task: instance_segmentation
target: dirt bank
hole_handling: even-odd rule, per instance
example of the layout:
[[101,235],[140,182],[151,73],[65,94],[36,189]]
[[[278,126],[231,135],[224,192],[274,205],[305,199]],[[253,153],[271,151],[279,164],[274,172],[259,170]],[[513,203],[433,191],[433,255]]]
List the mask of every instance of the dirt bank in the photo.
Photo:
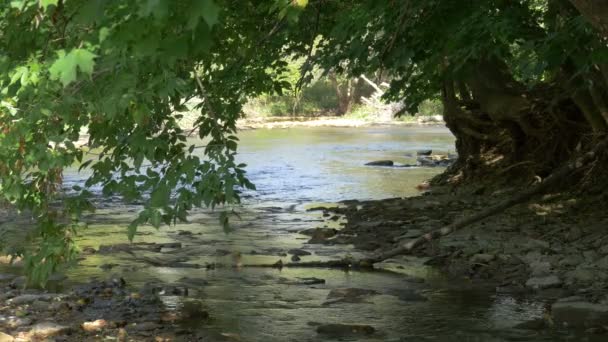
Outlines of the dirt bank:
[[[434,265],[453,277],[468,279],[471,283],[484,287],[491,287],[500,293],[532,293],[547,303],[546,320],[537,323],[542,326],[571,326],[587,329],[592,332],[604,331],[608,320],[608,214],[600,197],[588,198],[584,201],[571,194],[550,194],[529,203],[519,205],[424,246],[415,251],[414,255],[426,258],[426,264]],[[456,220],[480,211],[517,193],[521,188],[494,191],[480,185],[457,188],[438,187],[418,197],[389,199],[377,201],[346,201],[344,207],[330,210],[346,216],[348,223],[336,236],[323,243],[351,243],[361,249],[379,252],[447,225]]]
[[302,117],[262,117],[241,119],[236,123],[239,130],[248,129],[257,129],[264,128],[268,129],[300,127],[358,127],[381,126],[406,126],[429,125],[445,125],[440,116],[434,116],[430,117],[416,117],[406,121],[392,120],[388,121],[384,120],[374,120],[339,117],[320,117],[316,118]]

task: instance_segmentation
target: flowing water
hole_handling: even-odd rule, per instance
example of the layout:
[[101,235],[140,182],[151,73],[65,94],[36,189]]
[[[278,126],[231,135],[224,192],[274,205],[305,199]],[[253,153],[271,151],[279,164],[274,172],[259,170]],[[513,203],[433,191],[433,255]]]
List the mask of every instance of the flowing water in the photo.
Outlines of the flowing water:
[[[218,263],[227,264],[273,263],[278,260],[289,261],[286,251],[297,247],[313,254],[301,257],[304,261],[363,256],[350,246],[306,245],[307,237],[297,233],[304,229],[328,225],[321,212],[306,212],[311,206],[351,199],[376,199],[417,195],[415,185],[443,170],[438,168],[393,168],[363,166],[368,161],[387,159],[409,164],[417,149],[430,149],[441,153],[454,152],[454,139],[445,128],[372,127],[368,128],[303,128],[244,131],[240,133],[239,161],[247,163],[248,174],[259,190],[245,193],[243,206],[237,208],[242,218],[233,222],[234,231],[227,235],[218,224],[218,214],[207,210],[196,211],[189,223],[155,230],[145,227],[139,230],[134,242],[182,242],[182,248],[164,248],[156,251],[146,250],[87,255],[76,268],[69,269],[67,284],[85,282],[94,276],[103,279],[114,273],[124,277],[131,286],[139,286],[151,283],[188,286],[188,296],[165,295],[161,298],[170,309],[180,310],[187,301],[201,301],[212,319],[192,327],[216,337],[223,333],[239,335],[242,341],[306,341],[333,340],[317,333],[316,326],[322,323],[366,324],[374,327],[377,333],[367,336],[354,336],[352,340],[379,341],[519,341],[554,340],[559,337],[511,328],[518,323],[543,316],[543,303],[507,296],[468,290],[465,284],[450,283],[416,259],[404,259],[397,269],[400,273],[384,271],[368,272],[321,269],[220,268],[212,269],[175,267],[171,265]],[[109,199],[93,218],[93,222],[79,239],[80,246],[98,247],[126,242],[126,225],[137,211],[138,207],[120,205]],[[360,288],[376,291],[360,301],[330,303],[327,298],[329,291],[338,288]],[[83,177],[74,172],[65,176],[68,182],[81,182]],[[303,278],[323,279],[325,283],[306,285]]]

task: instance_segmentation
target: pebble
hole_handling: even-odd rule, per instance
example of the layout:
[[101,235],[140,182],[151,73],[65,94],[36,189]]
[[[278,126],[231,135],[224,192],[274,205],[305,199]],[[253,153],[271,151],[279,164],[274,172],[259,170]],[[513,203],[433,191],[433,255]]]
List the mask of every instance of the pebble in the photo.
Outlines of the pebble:
[[30,304],[36,301],[49,301],[53,298],[51,297],[53,296],[49,295],[27,294],[25,294],[12,298],[6,302],[10,305],[19,305]]
[[398,241],[405,239],[411,239],[416,238],[424,234],[424,233],[422,230],[418,229],[409,229],[406,233],[402,235],[397,237],[393,240]]
[[374,161],[366,163],[365,165],[370,166],[393,166],[394,164],[395,163],[391,160],[377,160],[379,161]]
[[50,309],[50,305],[48,302],[40,301],[42,300],[37,300],[30,304],[30,309],[37,311],[46,311]]
[[608,269],[608,256],[605,256],[595,262],[594,264],[599,268],[603,269],[604,270]]
[[327,305],[338,303],[357,303],[362,302],[365,298],[369,296],[378,294],[378,292],[374,290],[358,288],[337,288],[331,290],[327,296],[328,301],[322,304]]
[[588,262],[592,262],[598,259],[599,258],[599,254],[596,252],[592,250],[585,250],[587,251],[583,251],[583,255],[586,261]]
[[574,270],[567,272],[565,276],[569,283],[585,283],[595,281],[596,271],[587,268],[579,267]]
[[301,278],[291,279],[285,278],[281,278],[279,279],[279,283],[283,284],[292,285],[309,285],[324,284],[326,283],[325,279],[318,278],[314,277],[305,277]]
[[550,262],[546,261],[535,261],[531,263],[530,262],[529,268],[530,266],[532,276],[536,277],[540,277],[549,275],[551,272],[552,267]]
[[321,334],[336,337],[346,337],[370,335],[376,331],[374,327],[368,325],[350,324],[324,324],[318,326],[316,330],[318,334]]
[[14,340],[13,336],[7,334],[3,332],[0,332],[0,342],[13,342]]
[[310,252],[306,251],[302,249],[292,249],[287,252],[287,253],[291,255],[298,256],[307,256],[313,254]]
[[581,301],[558,301],[552,305],[551,310],[552,317],[555,322],[572,327],[587,327],[599,325],[604,325],[608,324],[608,305],[604,305]]
[[571,266],[576,266],[584,262],[584,258],[580,255],[575,254],[573,255],[569,255],[563,258],[559,261],[559,265],[562,266],[566,267]]
[[562,281],[555,275],[548,275],[550,276],[539,277],[535,277],[531,278],[526,282],[526,286],[535,289],[543,289],[555,287],[558,287],[562,285]]
[[24,318],[13,316],[0,316],[0,324],[12,329],[24,326],[30,325],[32,324],[32,320],[28,318]]
[[89,322],[85,322],[81,324],[82,329],[86,331],[87,332],[97,332],[101,330],[107,326],[108,324],[106,320],[102,319],[100,319],[93,321]]
[[539,318],[532,320],[523,322],[516,325],[512,328],[518,329],[533,330],[540,330],[545,328],[546,324],[545,320],[541,318]]
[[489,254],[481,253],[480,254],[476,254],[471,257],[471,262],[475,263],[479,263],[486,264],[494,260],[497,257],[493,254]]
[[14,279],[16,276],[12,274],[0,274],[0,282],[10,281]]
[[155,330],[160,328],[160,325],[156,323],[152,322],[143,322],[141,323],[137,323],[130,326],[130,330],[135,331],[150,331]]
[[528,250],[547,250],[550,248],[550,244],[547,242],[542,240],[532,239],[528,239],[523,247]]
[[30,336],[43,339],[49,337],[68,333],[71,330],[70,327],[61,325],[53,322],[43,322],[35,325],[30,329],[29,334]]

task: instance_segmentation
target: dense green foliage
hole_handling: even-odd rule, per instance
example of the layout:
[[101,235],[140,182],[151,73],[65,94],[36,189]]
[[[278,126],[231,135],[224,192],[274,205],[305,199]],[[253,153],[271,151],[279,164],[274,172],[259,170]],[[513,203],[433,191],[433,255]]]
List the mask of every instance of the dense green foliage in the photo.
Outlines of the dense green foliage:
[[[406,109],[414,113],[423,101],[441,96],[448,125],[457,137],[462,162],[473,162],[483,151],[496,150],[513,160],[537,152],[539,144],[551,147],[548,160],[560,161],[589,133],[604,133],[608,128],[608,85],[607,8],[601,0],[468,1],[434,0],[375,1],[279,0],[268,1],[192,0],[13,0],[0,4],[0,161],[0,192],[5,200],[36,218],[39,225],[31,235],[42,243],[15,247],[11,252],[24,256],[33,281],[43,281],[60,264],[74,259],[73,239],[84,211],[92,210],[89,187],[101,186],[105,195],[118,194],[128,201],[143,201],[144,208],[129,227],[130,238],[140,224],[162,225],[186,220],[188,211],[197,206],[215,206],[239,201],[239,189],[253,186],[235,160],[237,143],[235,123],[247,99],[288,90],[296,93],[321,70],[322,76],[351,78],[366,73],[388,73],[392,80],[387,99],[406,100]],[[187,138],[193,132],[183,131],[177,123],[186,101],[199,98],[196,134],[207,142],[204,159],[196,156]],[[74,195],[65,196],[60,189],[62,169],[75,164],[91,172],[84,188],[74,187]],[[288,57],[302,61],[296,86],[290,76]],[[89,133],[84,145],[78,140],[82,131]],[[87,154],[93,149],[102,151],[97,155]]]
[[[254,187],[246,178],[242,165],[236,165],[234,158],[238,139],[234,136],[236,119],[246,98],[284,86],[276,76],[284,66],[279,59],[283,42],[279,39],[268,40],[279,21],[292,19],[301,6],[283,1],[251,3],[217,3],[213,0],[153,1],[124,1],[68,0],[30,1],[5,1],[0,7],[1,39],[0,59],[2,99],[0,126],[1,192],[5,200],[36,218],[39,223],[31,238],[41,237],[42,243],[13,248],[12,252],[24,256],[27,268],[34,282],[43,281],[57,265],[74,259],[73,237],[79,225],[82,213],[91,209],[89,187],[102,186],[104,195],[117,194],[127,201],[144,200],[145,206],[129,227],[129,236],[133,237],[137,226],[146,223],[156,226],[185,220],[190,208],[238,202],[238,187]],[[202,99],[197,107],[201,114],[196,123],[198,137],[206,140],[205,160],[193,155],[194,148],[186,139],[193,132],[184,132],[177,124],[184,102],[195,96]],[[84,188],[75,187],[76,195],[57,200],[61,193],[53,189],[61,184],[61,170],[75,163],[92,172]],[[88,131],[88,139],[83,147],[78,142],[82,130]],[[266,58],[251,58],[261,50],[268,52]],[[102,151],[92,159],[86,152],[93,149]],[[227,224],[227,214],[221,218]]]
[[608,3],[600,0],[474,1],[396,1],[382,2],[366,1],[344,4],[330,34],[318,47],[318,61],[328,66],[338,66],[352,75],[382,70],[394,77],[387,98],[396,100],[405,98],[406,110],[414,113],[422,102],[439,94],[444,105],[444,117],[449,127],[456,136],[460,158],[458,168],[470,171],[484,167],[480,155],[490,152],[502,156],[508,162],[530,159],[535,165],[535,171],[545,174],[570,155],[577,146],[590,144],[590,136],[605,133],[608,116],[608,50],[605,23],[608,17]]

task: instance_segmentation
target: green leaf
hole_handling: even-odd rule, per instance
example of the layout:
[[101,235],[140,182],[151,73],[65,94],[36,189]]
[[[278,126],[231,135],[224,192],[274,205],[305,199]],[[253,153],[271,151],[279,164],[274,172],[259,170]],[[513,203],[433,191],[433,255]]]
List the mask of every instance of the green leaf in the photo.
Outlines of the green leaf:
[[57,6],[58,2],[58,0],[40,0],[39,3],[40,3],[40,7],[44,9],[45,10],[51,5]]
[[130,223],[127,229],[127,233],[129,241],[132,241],[137,231],[138,223],[135,221],[134,221]]
[[220,9],[217,5],[213,0],[193,0],[190,7],[190,15],[187,26],[191,30],[195,29],[202,18],[207,24],[210,28],[214,26],[218,21]]
[[169,204],[170,196],[170,190],[168,186],[166,184],[162,183],[151,193],[150,202],[150,206],[153,207],[159,208],[160,207],[164,207]]
[[110,32],[110,30],[106,27],[102,27],[99,31],[99,42],[101,43],[109,36]]
[[162,221],[162,215],[160,211],[158,210],[153,210],[150,216],[150,224],[154,227],[158,229],[160,226]]
[[220,223],[225,233],[227,233],[231,232],[231,227],[229,221],[229,213],[225,211],[221,211],[223,212],[220,212]]
[[139,13],[141,17],[146,17],[152,14],[157,18],[162,18],[166,17],[169,11],[169,4],[167,0],[146,0],[145,5],[141,7]]
[[52,79],[60,80],[64,87],[76,80],[77,74],[77,70],[89,75],[92,75],[95,63],[94,60],[96,55],[85,49],[74,49],[67,55],[64,50],[58,51],[58,59],[53,63],[49,69],[50,74]]

